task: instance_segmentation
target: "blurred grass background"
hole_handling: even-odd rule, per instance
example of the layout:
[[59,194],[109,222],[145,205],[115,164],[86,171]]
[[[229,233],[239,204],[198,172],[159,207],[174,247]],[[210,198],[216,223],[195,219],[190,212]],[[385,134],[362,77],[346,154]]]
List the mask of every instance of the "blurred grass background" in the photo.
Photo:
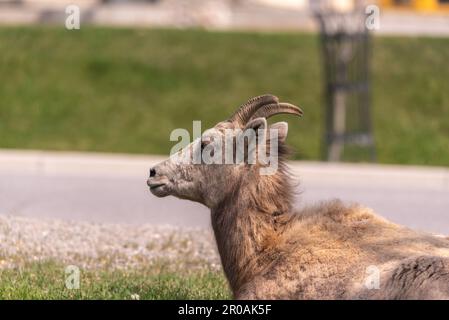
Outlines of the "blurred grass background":
[[[168,154],[175,142],[169,142],[169,133],[176,128],[192,129],[192,120],[203,120],[203,130],[226,118],[242,103],[250,97],[264,93],[274,93],[283,100],[300,105],[306,111],[303,119],[286,117],[290,124],[289,143],[294,146],[296,159],[314,160],[321,159],[321,146],[323,119],[323,102],[319,40],[315,34],[285,33],[252,33],[164,30],[85,28],[78,31],[70,31],[49,27],[1,27],[0,32],[0,148],[20,148],[156,154]],[[373,70],[373,116],[379,163],[387,163],[449,166],[449,40],[442,38],[376,37],[374,41]]]

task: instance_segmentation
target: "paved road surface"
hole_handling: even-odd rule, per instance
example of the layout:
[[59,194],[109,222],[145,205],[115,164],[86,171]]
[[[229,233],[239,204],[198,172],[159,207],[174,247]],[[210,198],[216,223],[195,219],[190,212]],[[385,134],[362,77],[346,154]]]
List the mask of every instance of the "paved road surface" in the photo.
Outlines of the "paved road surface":
[[[110,155],[1,151],[0,156],[0,214],[104,222],[139,224],[145,223],[190,226],[209,226],[209,214],[207,209],[201,205],[176,199],[172,197],[160,199],[151,195],[146,186],[148,167],[161,159],[156,157]],[[335,198],[362,203],[373,208],[380,214],[394,221],[411,227],[443,234],[449,234],[449,170],[442,168],[431,168],[361,165],[340,165],[304,162],[292,162],[293,170],[301,179],[300,191],[302,192],[297,201],[298,206],[322,200]]]

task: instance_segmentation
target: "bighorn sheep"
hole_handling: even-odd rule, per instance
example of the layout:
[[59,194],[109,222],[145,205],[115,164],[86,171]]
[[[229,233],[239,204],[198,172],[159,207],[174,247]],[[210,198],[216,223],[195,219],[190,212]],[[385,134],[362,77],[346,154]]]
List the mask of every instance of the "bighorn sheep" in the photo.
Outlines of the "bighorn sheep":
[[[266,164],[259,163],[249,164],[246,156],[243,162],[230,164],[196,164],[174,160],[173,156],[150,169],[150,176],[147,182],[152,193],[160,198],[169,195],[202,203],[210,208],[212,224],[223,268],[235,298],[240,299],[449,299],[449,240],[431,235],[413,231],[385,220],[373,213],[370,209],[357,205],[345,205],[336,200],[310,207],[297,212],[292,210],[293,187],[291,177],[285,164],[286,149],[284,144],[289,126],[284,122],[279,122],[267,127],[267,118],[280,113],[302,116],[301,109],[290,104],[280,102],[276,96],[264,95],[252,99],[238,109],[229,120],[219,123],[177,154],[185,154],[189,151],[206,149],[224,137],[225,129],[257,129],[257,138],[269,128],[278,131],[277,141],[280,160],[278,170],[273,175],[261,175],[259,169]],[[257,143],[269,144],[273,143],[267,135]],[[233,144],[243,131],[236,131]]]

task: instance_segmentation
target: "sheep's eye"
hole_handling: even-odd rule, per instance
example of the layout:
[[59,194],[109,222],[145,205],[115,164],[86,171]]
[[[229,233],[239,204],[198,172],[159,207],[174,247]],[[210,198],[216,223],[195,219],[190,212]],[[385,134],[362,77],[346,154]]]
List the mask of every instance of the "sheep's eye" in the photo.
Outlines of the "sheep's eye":
[[201,150],[202,152],[207,145],[207,142],[203,141],[201,143]]

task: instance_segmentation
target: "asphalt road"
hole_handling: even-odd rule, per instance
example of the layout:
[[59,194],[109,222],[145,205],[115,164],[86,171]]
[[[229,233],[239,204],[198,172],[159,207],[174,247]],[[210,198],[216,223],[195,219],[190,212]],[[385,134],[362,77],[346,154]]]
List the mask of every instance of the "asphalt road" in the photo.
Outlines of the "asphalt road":
[[[145,223],[208,227],[210,223],[209,211],[201,205],[171,197],[160,199],[153,196],[145,185],[149,167],[161,159],[152,157],[69,154],[30,152],[17,152],[1,151],[0,156],[0,214],[42,218],[54,218],[68,220],[114,223],[141,224]],[[295,162],[291,164],[294,172],[300,178],[299,195],[296,201],[298,207],[328,199],[339,198],[348,202],[358,202],[373,208],[382,216],[413,228],[449,235],[449,170],[442,168],[427,168],[392,166],[360,165],[340,165],[304,162]]]

